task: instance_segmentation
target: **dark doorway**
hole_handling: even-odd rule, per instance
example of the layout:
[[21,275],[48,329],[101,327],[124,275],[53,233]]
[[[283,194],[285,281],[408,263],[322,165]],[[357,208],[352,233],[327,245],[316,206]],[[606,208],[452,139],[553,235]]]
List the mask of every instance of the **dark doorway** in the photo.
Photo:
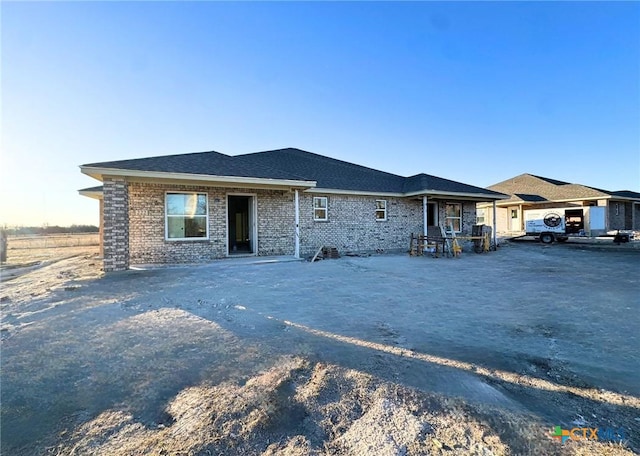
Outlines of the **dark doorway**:
[[570,210],[565,210],[565,227],[566,234],[576,234],[581,232],[584,228],[584,220],[583,209],[572,209]]
[[252,196],[230,195],[228,197],[228,254],[247,254],[254,253],[253,247],[252,230]]
[[427,206],[427,226],[438,226],[438,219],[437,214],[438,204],[436,203],[428,203]]

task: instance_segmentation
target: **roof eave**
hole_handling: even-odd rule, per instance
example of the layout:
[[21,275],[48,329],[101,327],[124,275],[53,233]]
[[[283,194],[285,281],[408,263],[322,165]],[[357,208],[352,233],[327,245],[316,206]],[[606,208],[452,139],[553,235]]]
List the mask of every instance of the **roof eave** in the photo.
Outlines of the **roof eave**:
[[331,194],[350,195],[373,196],[377,196],[398,197],[400,198],[405,196],[405,193],[393,192],[376,191],[362,190],[358,190],[340,189],[330,188],[314,187],[316,188],[307,189],[304,193],[323,194]]
[[81,166],[81,172],[101,181],[107,176],[128,177],[150,179],[179,180],[205,182],[210,183],[229,184],[256,185],[273,187],[298,188],[312,188],[316,186],[316,182],[303,180],[281,179],[235,176],[227,176],[198,174],[135,170]]
[[602,199],[611,199],[615,201],[616,200],[629,201],[637,203],[640,203],[640,198],[627,197],[621,196],[612,195],[606,198],[599,198]]

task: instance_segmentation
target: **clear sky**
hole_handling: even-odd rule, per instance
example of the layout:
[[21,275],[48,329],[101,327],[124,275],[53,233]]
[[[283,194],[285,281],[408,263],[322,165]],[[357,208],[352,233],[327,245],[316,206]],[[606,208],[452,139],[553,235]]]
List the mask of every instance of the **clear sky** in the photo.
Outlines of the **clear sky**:
[[77,189],[100,184],[78,170],[83,163],[212,150],[233,155],[285,147],[295,147],[402,175],[423,172],[479,186],[487,186],[525,172],[611,190],[640,190],[640,2],[326,2],[231,3],[221,2],[1,2],[2,153],[0,164],[0,224],[98,224],[98,202],[78,195]]

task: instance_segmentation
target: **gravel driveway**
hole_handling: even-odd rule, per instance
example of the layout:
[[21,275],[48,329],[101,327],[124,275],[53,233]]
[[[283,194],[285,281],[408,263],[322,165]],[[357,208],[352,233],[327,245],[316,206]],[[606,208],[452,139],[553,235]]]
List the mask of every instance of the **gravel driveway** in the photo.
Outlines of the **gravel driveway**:
[[400,385],[533,416],[543,425],[623,428],[632,450],[640,451],[640,256],[638,251],[594,250],[563,245],[509,244],[490,254],[466,254],[456,260],[385,255],[335,260],[254,264],[229,259],[206,265],[123,272],[94,279],[97,266],[82,258],[64,260],[2,285],[2,451],[14,455],[65,437],[63,433],[107,410],[126,410],[147,427],[161,426],[166,419],[166,403],[184,388],[202,383],[243,382],[282,356],[293,356],[353,369]]

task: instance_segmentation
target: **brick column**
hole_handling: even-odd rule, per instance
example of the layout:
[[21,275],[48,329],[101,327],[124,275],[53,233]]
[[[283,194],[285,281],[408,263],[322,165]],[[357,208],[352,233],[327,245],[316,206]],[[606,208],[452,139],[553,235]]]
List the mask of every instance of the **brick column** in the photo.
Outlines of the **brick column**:
[[125,179],[121,178],[105,178],[103,183],[104,185],[104,224],[103,228],[104,268],[105,272],[119,271],[128,269],[129,265],[129,215],[128,192],[128,185]]

